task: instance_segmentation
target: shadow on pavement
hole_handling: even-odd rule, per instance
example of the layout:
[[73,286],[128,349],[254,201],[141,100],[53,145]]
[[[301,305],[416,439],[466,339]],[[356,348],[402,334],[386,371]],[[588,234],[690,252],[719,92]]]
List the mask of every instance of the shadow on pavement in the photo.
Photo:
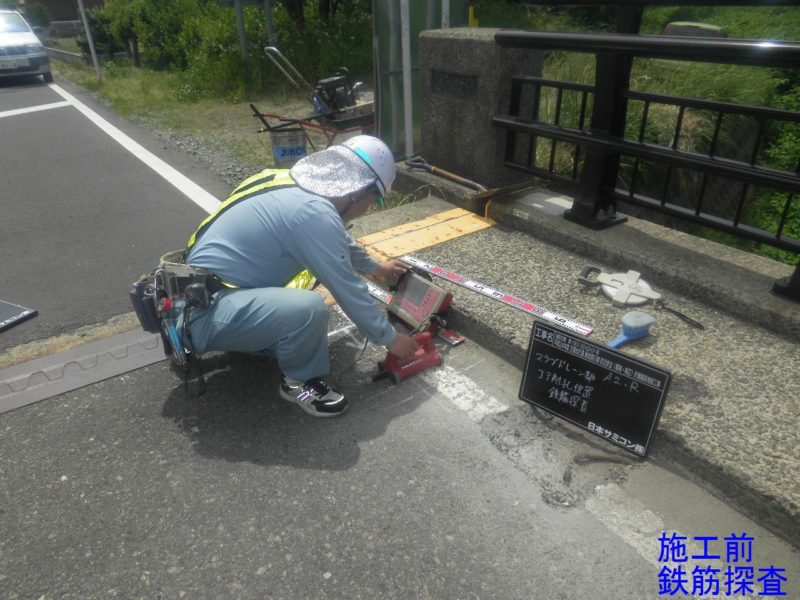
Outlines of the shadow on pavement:
[[[335,418],[317,418],[306,414],[299,408],[278,397],[280,373],[274,359],[230,353],[217,355],[203,360],[207,386],[207,392],[197,399],[186,394],[183,385],[173,388],[163,405],[162,415],[171,418],[191,441],[193,447],[202,457],[233,462],[248,462],[263,466],[285,465],[297,468],[333,471],[349,469],[359,460],[361,443],[383,436],[393,419],[413,410],[426,396],[417,389],[410,399],[398,403],[393,398],[394,388],[387,383],[368,384],[367,388],[354,377],[347,377],[340,390],[347,395],[350,404],[346,414]],[[341,359],[341,347],[336,355]],[[350,364],[342,359],[340,364]]]

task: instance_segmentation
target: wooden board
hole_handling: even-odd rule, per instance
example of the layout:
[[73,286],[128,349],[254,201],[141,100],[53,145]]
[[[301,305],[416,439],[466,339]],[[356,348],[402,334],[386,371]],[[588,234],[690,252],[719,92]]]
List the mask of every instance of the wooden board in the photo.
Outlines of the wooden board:
[[404,224],[360,237],[359,242],[365,246],[373,244],[401,235],[411,232],[421,230],[455,218],[475,215],[463,209],[457,208],[450,210],[435,214],[420,220]]
[[358,242],[365,246],[368,252],[378,260],[383,261],[406,254],[485,229],[492,226],[494,222],[463,210],[464,213],[445,220],[433,221],[429,218],[385,231],[396,232],[392,235],[380,237],[376,234],[359,238]]

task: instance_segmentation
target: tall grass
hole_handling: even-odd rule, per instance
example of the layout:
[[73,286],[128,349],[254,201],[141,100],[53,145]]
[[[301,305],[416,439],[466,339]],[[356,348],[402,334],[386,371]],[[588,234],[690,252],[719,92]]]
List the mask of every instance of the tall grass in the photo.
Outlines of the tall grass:
[[800,12],[796,7],[782,6],[743,7],[681,6],[671,7],[652,7],[645,10],[640,30],[641,34],[658,35],[666,24],[673,21],[693,21],[706,22],[723,27],[729,36],[733,38],[796,41],[800,32]]

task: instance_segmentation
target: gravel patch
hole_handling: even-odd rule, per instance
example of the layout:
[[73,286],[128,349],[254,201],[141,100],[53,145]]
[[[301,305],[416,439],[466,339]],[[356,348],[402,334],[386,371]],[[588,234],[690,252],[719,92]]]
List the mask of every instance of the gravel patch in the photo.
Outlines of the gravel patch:
[[169,148],[193,157],[208,167],[210,171],[232,186],[239,184],[245,178],[265,168],[264,164],[258,164],[254,161],[250,162],[234,157],[233,153],[220,144],[216,143],[210,143],[201,137],[190,134],[168,130],[157,126],[149,122],[143,121],[139,123],[146,128]]

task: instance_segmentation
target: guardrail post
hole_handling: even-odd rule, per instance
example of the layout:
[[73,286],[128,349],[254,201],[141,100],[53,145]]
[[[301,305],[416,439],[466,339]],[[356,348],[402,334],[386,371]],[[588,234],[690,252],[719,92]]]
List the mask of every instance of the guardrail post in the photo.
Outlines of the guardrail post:
[[800,301],[800,264],[798,264],[795,269],[794,273],[790,277],[786,277],[776,280],[772,289],[775,294],[796,301]]
[[[614,201],[602,196],[602,188],[614,189],[619,165],[619,155],[587,150],[579,189],[572,207],[564,215],[566,219],[594,229],[601,229],[627,221],[626,217],[617,217]],[[618,92],[628,88],[633,59],[628,55],[598,53],[596,57],[595,101],[590,130],[606,132],[624,138],[627,102]],[[635,34],[639,32],[643,11],[643,6],[622,6],[620,11],[617,27],[617,33]]]
[[[614,200],[602,194],[602,188],[614,189],[619,163],[619,155],[594,149],[587,148],[583,171],[580,176],[579,187],[572,207],[563,214],[566,219],[594,229],[602,229],[627,221],[626,217],[617,217]],[[598,52],[596,56],[595,89],[595,97],[590,126],[590,132],[622,136],[624,132],[627,102],[618,92],[628,88],[632,59],[622,54]]]

